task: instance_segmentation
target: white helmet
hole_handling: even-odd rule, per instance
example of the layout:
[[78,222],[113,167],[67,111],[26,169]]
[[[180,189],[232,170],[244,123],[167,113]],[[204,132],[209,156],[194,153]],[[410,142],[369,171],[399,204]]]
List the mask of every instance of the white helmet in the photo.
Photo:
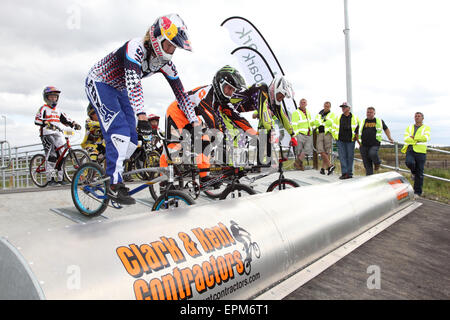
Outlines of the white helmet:
[[269,86],[269,96],[271,104],[281,105],[281,101],[277,101],[276,97],[277,93],[279,93],[283,94],[285,98],[291,98],[295,95],[294,94],[291,84],[283,77],[285,76],[277,75],[272,81],[270,85]]
[[192,51],[191,45],[187,33],[187,28],[183,21],[178,14],[170,14],[157,18],[148,31],[151,46],[156,56],[152,64],[156,67],[150,69],[154,69],[158,66],[160,67],[171,60],[173,54],[169,54],[163,50],[162,43],[165,39],[177,48],[186,49],[184,50]]

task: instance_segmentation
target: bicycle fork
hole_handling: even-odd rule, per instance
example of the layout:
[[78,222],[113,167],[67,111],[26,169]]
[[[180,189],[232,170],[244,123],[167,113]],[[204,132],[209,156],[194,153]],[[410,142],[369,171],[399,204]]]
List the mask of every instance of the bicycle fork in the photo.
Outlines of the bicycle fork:
[[[174,169],[173,165],[169,165],[169,173],[166,190],[165,189],[164,203],[163,205],[165,209],[168,209],[173,206],[170,206],[170,200],[168,196],[168,191],[170,190],[170,186],[174,183]],[[175,209],[176,207],[177,209],[179,205],[178,203],[178,199],[174,198],[173,199]]]

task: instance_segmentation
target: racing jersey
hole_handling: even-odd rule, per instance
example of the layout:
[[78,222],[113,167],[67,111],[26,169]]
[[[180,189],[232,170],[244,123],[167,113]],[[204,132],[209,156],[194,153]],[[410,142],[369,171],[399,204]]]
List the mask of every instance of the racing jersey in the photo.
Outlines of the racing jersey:
[[52,134],[59,132],[48,127],[46,127],[44,122],[48,122],[55,126],[60,127],[60,123],[68,126],[73,127],[73,121],[66,116],[65,113],[62,113],[57,110],[56,107],[52,107],[46,104],[45,104],[39,108],[36,114],[34,123],[40,127],[39,132],[40,132],[40,136]]
[[225,126],[223,120],[219,112],[219,103],[215,100],[214,95],[214,90],[211,84],[206,86],[199,87],[188,92],[195,106],[195,111],[198,116],[200,116],[206,127],[212,129],[218,129],[224,132]]
[[136,38],[127,42],[120,48],[112,52],[94,65],[88,73],[88,77],[95,81],[104,83],[120,91],[127,90],[128,97],[135,114],[144,113],[144,103],[141,79],[159,72],[163,74],[171,87],[178,102],[182,110],[190,122],[198,121],[194,108],[187,94],[184,90],[181,80],[179,78],[175,65],[170,61],[163,65],[156,71],[149,71],[148,66],[147,55],[151,53],[145,49],[142,38]]
[[[217,129],[223,131],[224,125],[214,98],[212,85],[197,87],[187,93],[194,106],[195,106],[194,111],[200,120],[200,121],[206,128]],[[173,135],[177,136],[177,132],[181,133],[182,129],[189,128],[190,124],[186,116],[181,109],[179,103],[173,102],[168,108],[166,112],[166,134],[168,139]]]
[[[196,112],[198,115],[202,115],[208,128],[222,128],[223,132],[226,128],[223,115],[226,115],[231,121],[236,128],[240,128],[244,131],[250,130],[250,134],[256,134],[256,132],[252,127],[248,121],[237,112],[231,104],[221,105],[214,99],[214,93],[212,85],[207,85],[209,86],[200,87],[189,92],[191,98],[195,105],[197,105]],[[204,113],[214,113],[216,119],[213,123],[211,116],[205,117]],[[217,127],[217,121],[219,125]]]
[[[219,104],[219,103],[214,97],[214,90],[212,85],[207,85],[205,86],[198,87],[188,92],[189,97],[195,106],[195,112],[205,127],[211,129],[217,129],[223,132],[225,132],[230,129],[229,123],[230,121],[235,128],[239,128],[252,135],[256,135],[257,133],[252,127],[250,123],[235,110],[233,106],[229,104],[225,106]],[[188,124],[179,107],[176,103],[172,103],[167,110],[166,115],[166,133],[169,139],[174,133],[176,136],[176,131],[181,132],[181,129],[185,128]]]
[[256,110],[258,114],[260,128],[270,129],[273,128],[274,124],[272,117],[268,111],[269,108],[273,115],[279,120],[290,135],[293,136],[294,132],[287,112],[281,105],[279,106],[269,102],[268,86],[264,83],[259,84],[254,84],[244,91],[234,93],[231,102],[238,112],[247,112]]
[[[231,104],[229,104],[225,106],[220,106],[219,109],[226,123],[228,121],[227,120],[232,123],[235,128],[241,129],[251,135],[258,135],[257,131],[253,129],[253,128],[247,119],[241,116],[239,112],[237,112]],[[226,118],[223,116],[225,114]]]
[[264,84],[259,85],[255,84],[245,90],[240,92],[235,92],[232,97],[231,102],[233,104],[237,111],[242,112],[246,112],[250,111],[257,110],[258,103],[260,91],[265,91],[263,87],[267,88],[268,87]]
[[84,138],[81,144],[82,148],[86,149],[88,145],[100,144],[104,143],[102,134],[99,121],[94,121],[90,119],[87,119],[86,122],[85,127],[86,129]]

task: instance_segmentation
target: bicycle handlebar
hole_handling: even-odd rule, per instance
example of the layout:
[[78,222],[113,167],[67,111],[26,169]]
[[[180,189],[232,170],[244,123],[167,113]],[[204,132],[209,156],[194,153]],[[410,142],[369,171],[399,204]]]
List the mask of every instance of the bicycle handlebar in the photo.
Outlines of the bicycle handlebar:
[[73,128],[68,127],[62,128],[60,128],[60,127],[47,122],[46,127],[49,129],[58,131],[62,133],[67,137],[68,136],[72,136],[77,130]]

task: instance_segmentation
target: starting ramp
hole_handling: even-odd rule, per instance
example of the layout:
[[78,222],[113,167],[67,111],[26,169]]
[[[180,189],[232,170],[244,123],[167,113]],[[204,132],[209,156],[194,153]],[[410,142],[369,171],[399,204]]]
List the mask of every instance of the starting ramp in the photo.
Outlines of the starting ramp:
[[152,215],[140,213],[112,219],[100,219],[87,223],[77,223],[60,228],[37,232],[29,232],[13,238],[0,237],[0,299],[199,299],[204,300],[227,299],[280,299],[291,290],[292,283],[318,273],[367,240],[417,207],[411,186],[400,174],[390,172],[362,178],[309,186],[272,193],[262,193],[239,199],[212,202]]

